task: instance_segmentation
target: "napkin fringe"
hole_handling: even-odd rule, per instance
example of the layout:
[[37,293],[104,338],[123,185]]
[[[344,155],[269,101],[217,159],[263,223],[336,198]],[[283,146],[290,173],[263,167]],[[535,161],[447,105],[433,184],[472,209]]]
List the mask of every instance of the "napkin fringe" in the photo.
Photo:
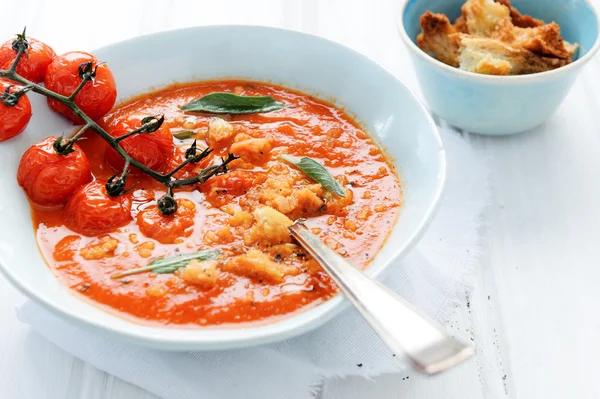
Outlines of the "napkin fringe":
[[317,398],[321,393],[323,391],[326,378],[323,374],[319,374],[317,378],[310,384],[308,389],[309,391],[310,398]]
[[317,398],[322,394],[326,381],[332,379],[345,379],[349,377],[359,377],[371,382],[375,382],[376,380],[384,375],[394,375],[394,374],[408,371],[407,363],[403,360],[404,356],[399,356],[395,369],[388,369],[383,373],[379,370],[371,370],[373,371],[366,370],[358,374],[355,369],[351,367],[344,367],[335,372],[329,373],[324,372],[318,373],[316,377],[309,387],[309,392],[310,398]]
[[452,316],[456,307],[464,304],[465,299],[464,295],[468,296],[475,284],[476,279],[475,276],[481,258],[485,252],[482,245],[483,235],[478,232],[476,245],[470,252],[474,254],[466,263],[461,276],[456,282],[451,294],[435,316],[435,320],[445,324]]
[[[464,303],[464,299],[463,295],[468,296],[474,286],[476,281],[475,274],[478,268],[481,259],[485,253],[483,246],[484,240],[486,236],[484,233],[490,226],[485,216],[491,204],[491,171],[489,168],[490,157],[479,154],[477,155],[484,159],[479,164],[483,171],[484,177],[484,183],[483,196],[473,208],[480,209],[472,221],[470,227],[475,233],[475,238],[473,246],[470,250],[472,256],[467,260],[460,277],[458,278],[452,291],[435,317],[436,320],[444,324],[452,317],[455,308]],[[473,147],[470,138],[469,133],[465,132],[458,133],[462,138],[471,148]],[[449,126],[443,121],[441,126]]]

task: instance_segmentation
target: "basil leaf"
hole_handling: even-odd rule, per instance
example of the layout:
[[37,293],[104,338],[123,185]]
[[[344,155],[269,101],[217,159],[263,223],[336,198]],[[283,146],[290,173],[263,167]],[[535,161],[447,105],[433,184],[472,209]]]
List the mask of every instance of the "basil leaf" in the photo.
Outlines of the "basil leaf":
[[123,272],[118,273],[112,276],[113,279],[118,279],[127,276],[147,272],[151,272],[161,274],[173,273],[180,268],[184,267],[192,260],[196,259],[202,261],[216,258],[220,254],[220,250],[203,250],[196,253],[159,258],[152,260],[148,266],[138,268]]
[[180,131],[173,133],[173,137],[178,138],[176,139],[182,140],[190,138],[191,136],[195,134],[195,132],[190,130],[182,130],[184,131]]
[[328,170],[316,161],[307,157],[302,157],[299,161],[284,155],[279,155],[280,158],[293,165],[299,169],[326,189],[331,192],[340,196],[345,197],[345,192],[337,180],[330,174]]
[[269,96],[241,96],[230,93],[219,92],[206,95],[189,103],[182,106],[181,109],[188,112],[201,112],[217,114],[240,114],[263,113],[275,111],[283,108],[284,104],[275,100]]

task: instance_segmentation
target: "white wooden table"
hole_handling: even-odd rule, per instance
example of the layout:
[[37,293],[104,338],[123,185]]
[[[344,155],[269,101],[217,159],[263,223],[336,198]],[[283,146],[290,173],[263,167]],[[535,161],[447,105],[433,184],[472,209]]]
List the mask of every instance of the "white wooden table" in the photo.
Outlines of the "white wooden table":
[[[385,376],[373,382],[357,379],[333,380],[324,385],[323,399],[405,398],[600,398],[597,361],[600,351],[600,58],[591,62],[556,115],[543,126],[520,136],[500,138],[468,136],[475,148],[490,157],[492,197],[487,214],[485,253],[474,279],[475,288],[449,323],[457,334],[473,338],[477,353],[473,361],[437,378]],[[174,1],[147,0],[85,1],[3,0],[1,5],[0,42],[27,26],[30,34],[52,45],[58,53],[73,50],[89,50],[140,34],[189,26],[215,24],[256,24],[283,27],[320,35],[347,45],[378,61],[418,91],[415,74],[395,28],[399,0],[332,0]],[[147,399],[155,396],[102,372],[47,343],[15,319],[14,309],[25,299],[0,276],[0,399]]]

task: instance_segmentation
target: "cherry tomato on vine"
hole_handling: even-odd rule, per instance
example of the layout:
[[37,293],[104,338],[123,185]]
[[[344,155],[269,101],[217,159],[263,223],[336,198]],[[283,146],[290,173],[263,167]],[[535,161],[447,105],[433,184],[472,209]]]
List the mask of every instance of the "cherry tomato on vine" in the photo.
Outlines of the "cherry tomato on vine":
[[[23,95],[18,98],[14,97],[11,99],[9,97],[19,91],[22,87],[14,85],[10,81],[0,80],[0,98],[4,98],[0,103],[0,142],[7,140],[20,134],[28,124],[32,116],[31,105],[27,95]],[[17,102],[13,105],[6,104],[11,100]]]
[[[202,170],[213,164],[214,156],[211,154],[196,163],[190,163],[183,168],[174,175],[175,178],[189,178],[197,176]],[[190,146],[189,144],[174,147],[174,153],[168,162],[166,170],[172,170],[181,164],[186,160],[186,153]],[[198,148],[196,154],[200,154],[204,148]]]
[[[44,81],[47,68],[56,56],[56,54],[52,48],[44,43],[32,38],[27,38],[29,45],[27,53],[22,56],[16,69],[17,74],[35,83]],[[17,53],[12,47],[14,38],[0,45],[0,69],[9,69],[16,57]]]
[[28,149],[21,158],[17,175],[18,182],[33,203],[42,207],[55,207],[64,204],[80,186],[92,180],[92,176],[90,162],[78,145],[73,145],[73,151],[65,155],[58,155],[53,146],[58,137],[48,137]]
[[[75,104],[79,106],[83,112],[89,116],[92,120],[96,121],[106,114],[115,104],[117,94],[115,81],[111,71],[106,64],[99,63],[95,56],[84,52],[70,52],[55,58],[48,67],[45,78],[45,85],[48,89],[65,96],[70,96],[83,80],[79,75],[79,66],[92,61],[96,73],[95,78],[87,83],[75,98]],[[48,103],[52,110],[61,114],[71,120],[76,124],[83,124],[83,120],[72,112],[67,106],[56,100],[48,98]]]
[[[133,158],[149,168],[159,172],[166,171],[169,161],[173,155],[174,151],[174,145],[172,135],[167,127],[161,126],[157,131],[150,133],[139,133],[125,139],[119,143],[124,150]],[[142,126],[142,116],[134,116],[120,122],[107,133],[116,138],[120,137]],[[117,171],[121,171],[124,166],[124,159],[113,149],[107,146],[106,155],[106,159],[109,165]],[[136,168],[131,168],[131,173],[138,174],[141,172]]]
[[192,201],[185,199],[177,199],[177,209],[174,214],[167,216],[163,216],[156,205],[151,205],[145,208],[137,214],[137,223],[141,231],[146,237],[154,239],[164,244],[176,243],[179,238],[190,236],[193,232],[194,218],[196,212],[195,205]]
[[65,206],[64,215],[64,221],[66,226],[76,232],[88,236],[95,236],[112,232],[128,223],[131,219],[131,199],[129,195],[117,196],[112,197],[107,194],[105,185],[106,181],[100,180],[96,180],[80,187],[69,200]]

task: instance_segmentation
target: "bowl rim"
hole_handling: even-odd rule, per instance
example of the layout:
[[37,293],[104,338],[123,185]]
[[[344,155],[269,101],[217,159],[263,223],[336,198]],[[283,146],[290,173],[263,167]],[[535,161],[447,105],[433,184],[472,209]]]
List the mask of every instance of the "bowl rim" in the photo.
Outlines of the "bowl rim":
[[597,52],[600,48],[600,12],[591,0],[584,0],[592,11],[596,19],[598,27],[598,31],[596,39],[593,46],[583,57],[579,58],[567,65],[556,69],[532,74],[522,75],[511,75],[503,76],[479,74],[474,72],[466,71],[448,65],[440,61],[429,55],[419,48],[409,36],[404,25],[404,18],[408,4],[414,0],[402,0],[401,12],[396,25],[402,39],[408,48],[414,53],[418,53],[420,57],[429,63],[445,71],[453,74],[462,79],[474,80],[489,83],[512,83],[538,81],[546,79],[551,79],[558,76],[566,74],[570,71],[586,64]]
[[[205,329],[188,329],[138,324],[133,322],[123,325],[115,325],[97,321],[90,317],[58,304],[48,295],[33,290],[29,284],[11,271],[11,267],[0,261],[0,272],[16,287],[28,297],[47,310],[80,326],[89,328],[116,338],[140,345],[157,349],[174,350],[217,350],[241,348],[282,341],[312,330],[324,324],[350,305],[349,301],[340,293],[324,302],[281,318],[275,321],[257,325],[226,327],[222,329],[218,326]],[[192,31],[223,29],[266,30],[275,33],[288,34],[323,42],[331,46],[335,46],[364,59],[375,68],[379,69],[403,86],[416,105],[422,110],[437,150],[436,156],[439,162],[435,189],[432,200],[410,237],[389,256],[396,262],[407,254],[426,232],[440,206],[447,175],[447,156],[438,127],[422,102],[412,89],[398,77],[372,59],[349,47],[334,41],[316,35],[283,28],[254,25],[209,25],[174,29],[136,36],[95,49],[92,53],[109,51],[121,45],[166,34],[180,34]],[[392,264],[380,262],[367,268],[366,273],[374,278],[385,270],[389,270]],[[91,306],[100,307],[93,302]],[[175,332],[181,333],[178,337]],[[115,318],[120,316],[112,314]]]

